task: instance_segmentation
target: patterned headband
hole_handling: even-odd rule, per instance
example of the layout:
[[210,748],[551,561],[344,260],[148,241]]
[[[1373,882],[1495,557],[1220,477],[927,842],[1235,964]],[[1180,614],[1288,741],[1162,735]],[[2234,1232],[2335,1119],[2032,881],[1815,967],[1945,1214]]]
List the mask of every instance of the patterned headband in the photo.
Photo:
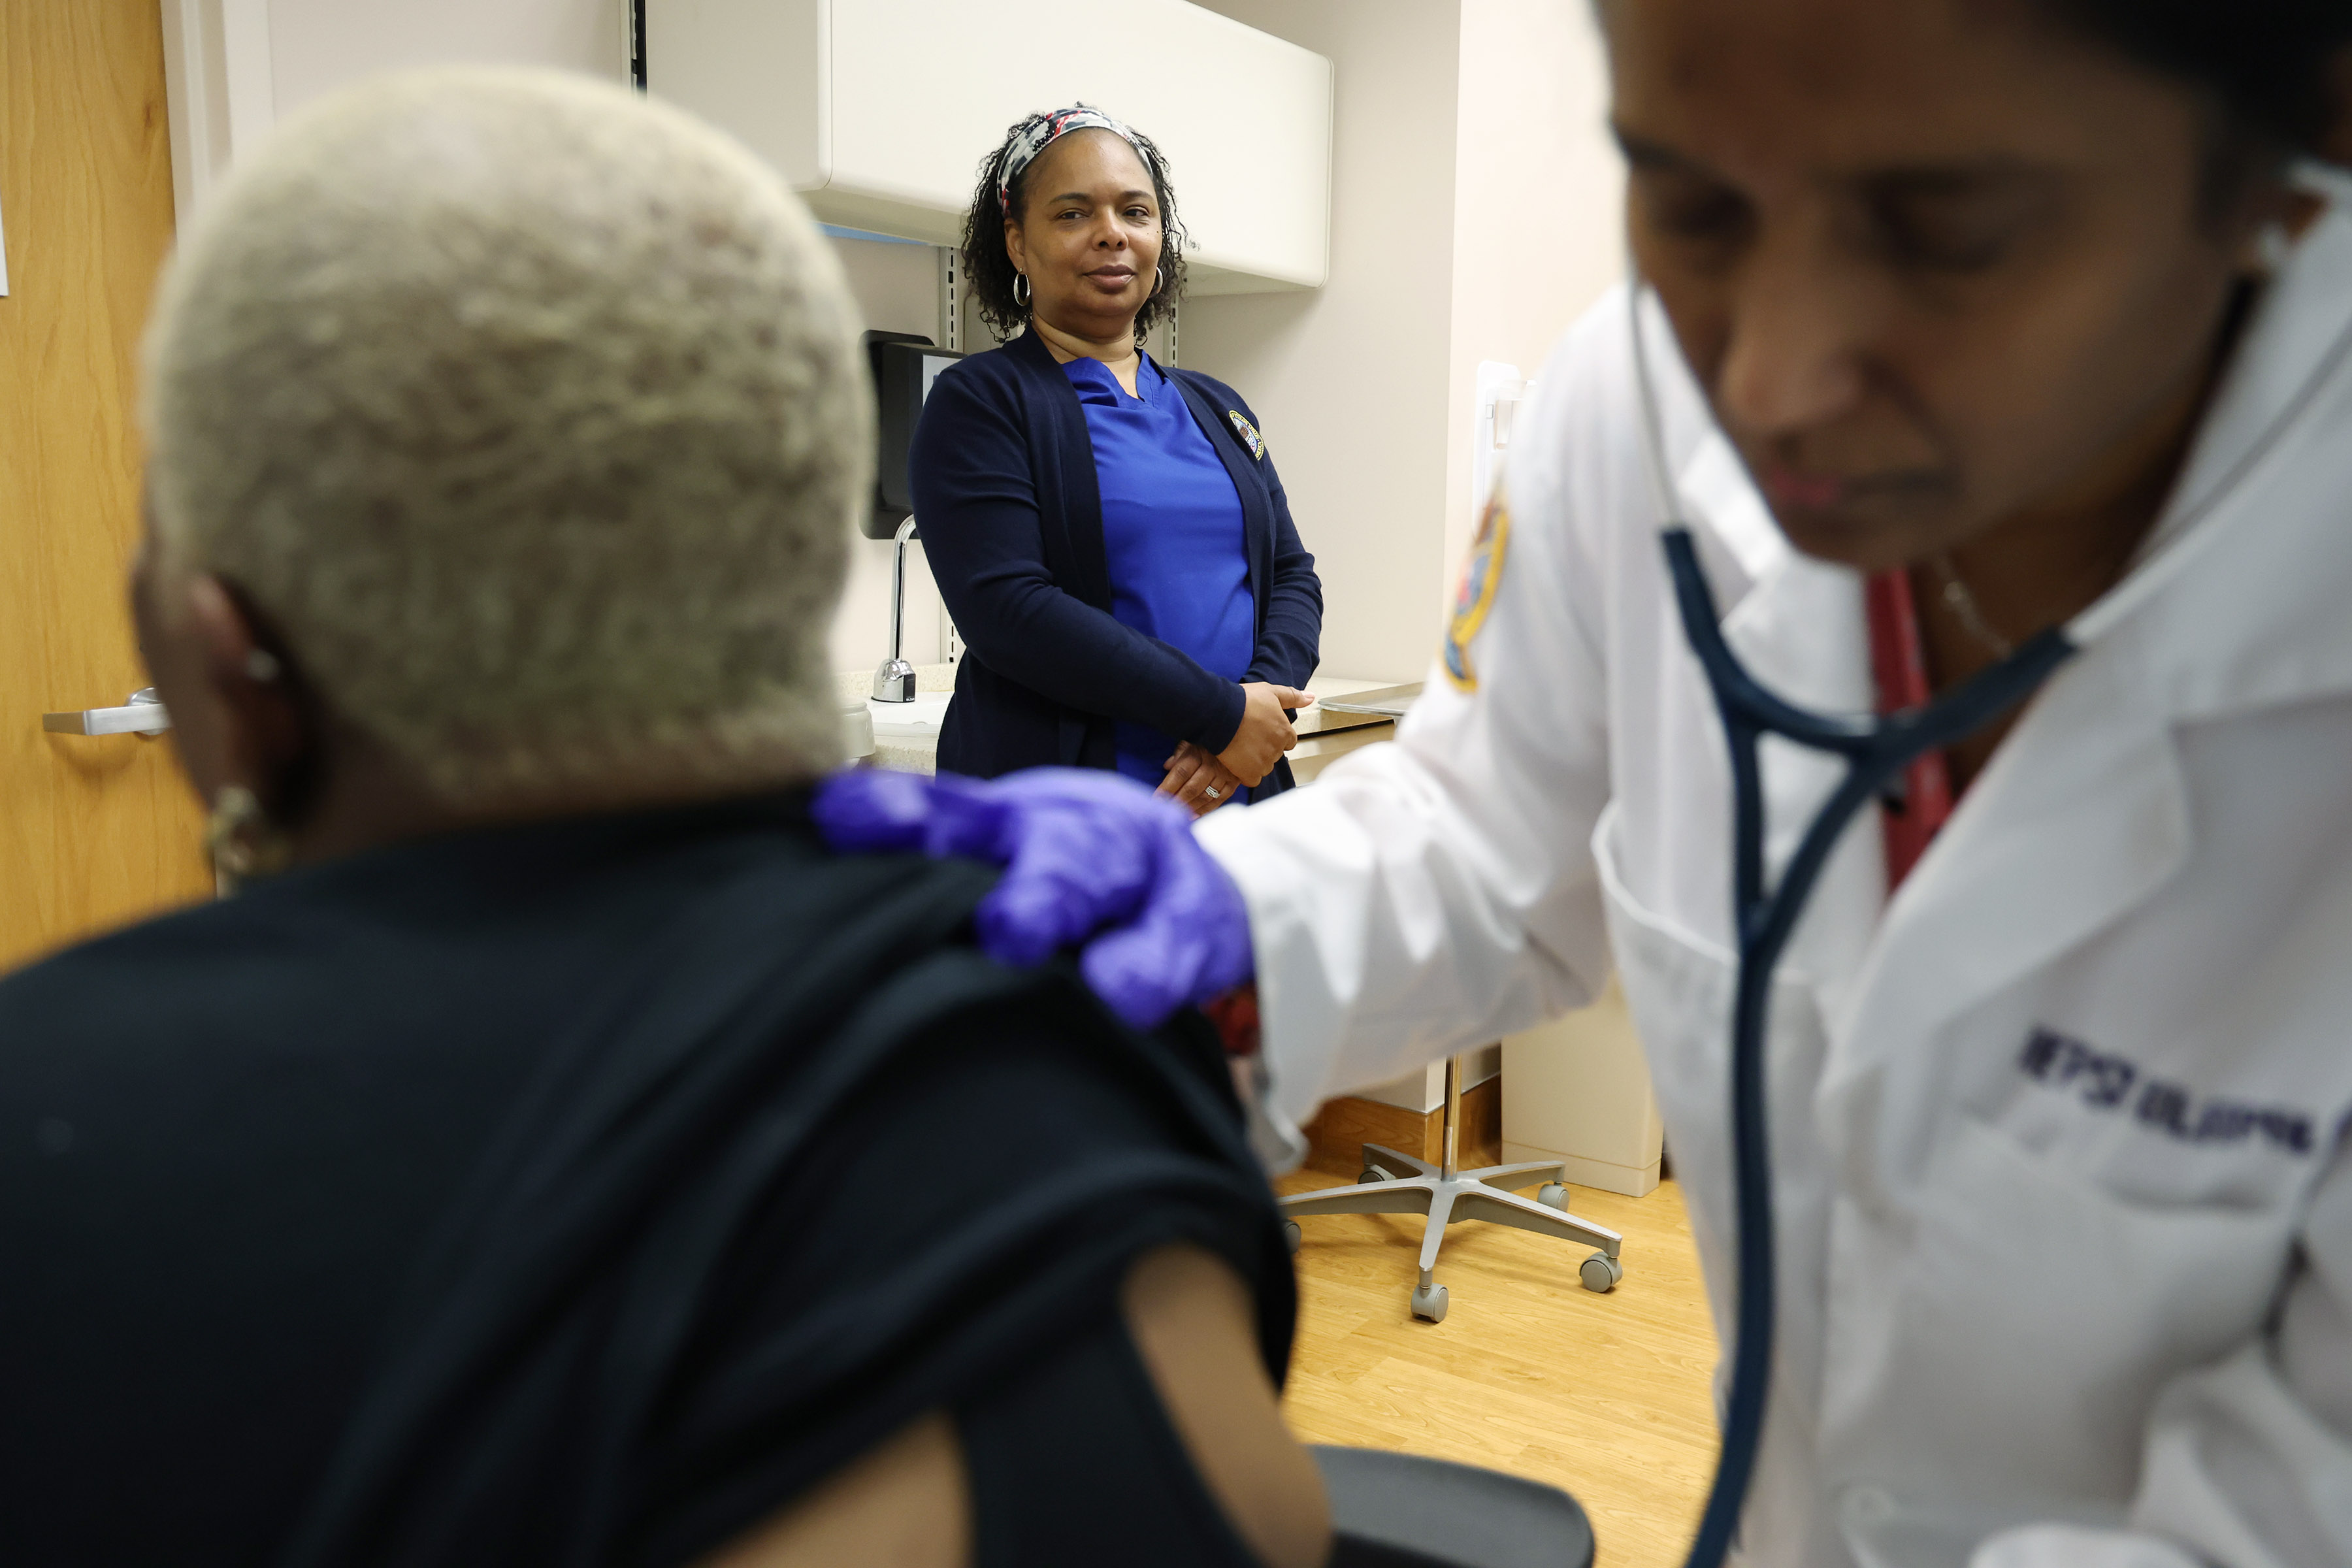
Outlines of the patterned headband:
[[1114,132],[1129,142],[1150,171],[1152,162],[1133,130],[1091,106],[1080,103],[1048,113],[1034,115],[1021,123],[1012,137],[999,176],[998,190],[1001,210],[1009,216],[1011,187],[1021,173],[1052,142],[1075,130],[1101,129]]

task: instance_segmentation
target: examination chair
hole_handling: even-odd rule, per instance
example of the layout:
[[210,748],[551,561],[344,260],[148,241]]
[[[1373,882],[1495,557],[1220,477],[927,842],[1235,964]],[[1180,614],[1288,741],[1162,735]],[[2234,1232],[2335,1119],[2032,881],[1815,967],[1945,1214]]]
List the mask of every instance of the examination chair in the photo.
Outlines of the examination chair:
[[[1579,1267],[1580,1280],[1590,1291],[1609,1292],[1622,1277],[1620,1234],[1569,1214],[1564,1168],[1559,1162],[1530,1162],[1462,1171],[1458,1165],[1464,1058],[1448,1058],[1443,1131],[1443,1163],[1438,1167],[1380,1144],[1362,1144],[1362,1171],[1355,1185],[1301,1193],[1280,1200],[1292,1251],[1301,1243],[1298,1216],[1339,1213],[1427,1215],[1417,1283],[1409,1301],[1412,1315],[1433,1323],[1443,1321],[1448,1307],[1448,1291],[1433,1276],[1447,1226],[1467,1220],[1482,1220],[1595,1247]],[[1507,1190],[1540,1184],[1539,1196],[1532,1201]]]
[[1336,1539],[1325,1568],[1591,1568],[1596,1543],[1589,1521],[1576,1500],[1560,1489],[1500,1472],[1383,1450],[1319,1446],[1310,1449],[1325,1479]]

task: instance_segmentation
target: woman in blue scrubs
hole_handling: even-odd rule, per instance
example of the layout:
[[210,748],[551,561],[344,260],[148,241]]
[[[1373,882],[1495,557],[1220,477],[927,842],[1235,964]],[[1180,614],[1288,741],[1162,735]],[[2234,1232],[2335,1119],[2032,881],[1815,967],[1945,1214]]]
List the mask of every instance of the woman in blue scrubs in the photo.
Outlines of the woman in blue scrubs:
[[910,457],[912,489],[929,561],[967,647],[938,749],[940,770],[988,777],[1040,763],[1113,768],[1168,793],[1196,812],[1290,787],[1291,712],[1312,700],[1302,689],[1318,662],[1322,595],[1254,414],[1234,390],[1203,374],[1155,363],[1139,341],[1181,295],[1184,279],[1181,227],[1161,157],[1149,139],[1083,104],[1020,121],[985,162],[963,242],[968,280],[981,313],[1011,341],[944,371],[928,398]]

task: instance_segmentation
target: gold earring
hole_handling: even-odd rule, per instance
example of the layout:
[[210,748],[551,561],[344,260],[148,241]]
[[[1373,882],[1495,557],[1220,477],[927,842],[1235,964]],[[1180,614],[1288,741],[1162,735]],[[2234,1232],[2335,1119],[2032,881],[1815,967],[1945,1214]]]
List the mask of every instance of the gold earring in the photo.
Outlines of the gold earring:
[[291,859],[292,847],[285,834],[271,821],[255,792],[241,784],[227,784],[217,793],[206,826],[206,845],[214,864],[218,889],[225,896],[235,891],[244,882],[283,870]]

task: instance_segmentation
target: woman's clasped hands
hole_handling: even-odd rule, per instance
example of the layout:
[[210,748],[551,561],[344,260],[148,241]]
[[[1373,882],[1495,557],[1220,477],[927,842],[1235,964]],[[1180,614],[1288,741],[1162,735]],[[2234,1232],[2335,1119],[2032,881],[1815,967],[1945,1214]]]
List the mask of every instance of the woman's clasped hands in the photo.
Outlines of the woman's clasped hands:
[[1159,794],[1171,795],[1197,817],[1224,804],[1248,787],[1213,754],[1192,742],[1181,742],[1166,762],[1167,773],[1158,787]]
[[1198,817],[1233,799],[1241,791],[1257,784],[1297,742],[1290,713],[1315,701],[1311,693],[1265,682],[1245,682],[1241,687],[1244,700],[1244,716],[1232,740],[1222,752],[1213,753],[1192,742],[1181,742],[1165,764],[1167,771],[1157,793],[1170,795]]

